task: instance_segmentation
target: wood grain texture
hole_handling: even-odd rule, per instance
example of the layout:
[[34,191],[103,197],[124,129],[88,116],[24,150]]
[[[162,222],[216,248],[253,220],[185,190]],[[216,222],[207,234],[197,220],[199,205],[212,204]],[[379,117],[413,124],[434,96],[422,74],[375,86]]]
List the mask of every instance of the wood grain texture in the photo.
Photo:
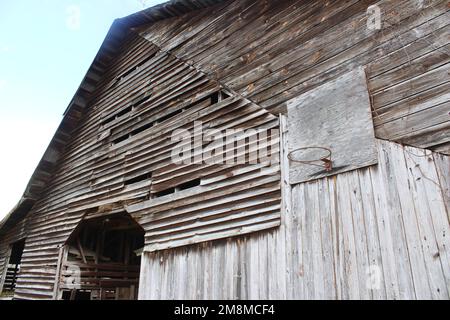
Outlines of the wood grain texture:
[[[287,102],[287,107],[289,151],[294,158],[290,163],[290,183],[295,184],[320,178],[376,164],[378,158],[375,145],[375,139],[365,72],[363,69],[357,69]],[[329,172],[325,171],[320,160],[324,153],[314,149],[296,150],[310,147],[321,147],[331,150],[331,159],[334,169]],[[315,165],[310,165],[293,161],[297,160],[319,160]]]

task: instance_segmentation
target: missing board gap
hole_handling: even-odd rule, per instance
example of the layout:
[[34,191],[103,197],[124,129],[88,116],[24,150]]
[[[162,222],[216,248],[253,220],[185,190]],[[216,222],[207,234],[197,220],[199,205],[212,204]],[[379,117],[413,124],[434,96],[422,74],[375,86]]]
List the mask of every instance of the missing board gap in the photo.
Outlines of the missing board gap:
[[216,104],[220,102],[225,99],[229,98],[230,96],[229,94],[222,90],[219,91],[214,93],[209,97],[207,98],[210,98],[212,104]]
[[153,195],[154,198],[158,198],[172,194],[178,193],[178,192],[186,190],[200,186],[201,183],[201,179],[197,179],[190,181],[168,189],[158,192]]
[[146,92],[138,98],[136,99],[135,100],[132,104],[133,107],[136,108],[140,106],[146,102],[151,98],[152,94],[153,93],[149,91],[147,92]]
[[104,126],[116,120],[121,118],[130,113],[135,109],[143,104],[150,99],[151,95],[151,92],[146,92],[134,101],[131,104],[131,105],[108,118],[102,122],[102,126]]
[[130,137],[131,137],[143,132],[153,127],[155,123],[154,122],[150,122],[150,123],[144,125],[132,131],[131,130]]
[[142,65],[143,66],[153,58],[156,54],[156,52],[146,58],[138,64],[129,69],[125,72],[123,73],[119,76],[117,78],[118,81],[116,83],[126,78],[135,72],[141,69]]
[[166,121],[176,116],[177,115],[181,114],[186,109],[182,108],[184,109],[180,109],[169,114],[158,119],[158,123],[161,123]]
[[130,106],[120,111],[116,114],[108,118],[102,122],[102,126],[104,126],[120,118],[121,118],[129,113],[133,110],[133,106]]
[[112,145],[115,145],[120,143],[128,139],[129,139],[130,135],[128,134],[123,136],[122,136],[112,141]]
[[162,197],[172,194],[176,193],[175,192],[175,188],[171,188],[155,193],[153,196],[153,198],[158,198]]
[[190,181],[180,185],[176,187],[176,191],[181,191],[193,188],[201,185],[201,181],[200,179],[196,179],[191,181]]
[[130,178],[124,181],[124,185],[127,186],[136,184],[144,181],[149,180],[152,178],[152,174],[150,173],[146,173],[132,178]]

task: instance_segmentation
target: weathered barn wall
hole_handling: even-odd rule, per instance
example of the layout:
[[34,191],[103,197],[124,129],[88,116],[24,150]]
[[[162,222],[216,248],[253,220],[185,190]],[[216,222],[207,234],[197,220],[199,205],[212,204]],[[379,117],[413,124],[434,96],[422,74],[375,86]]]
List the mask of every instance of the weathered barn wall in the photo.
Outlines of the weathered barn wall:
[[[170,145],[163,140],[183,117],[179,116],[163,131],[156,121],[195,104],[189,116],[190,121],[209,114],[203,100],[222,89],[231,96],[212,106],[216,113],[209,119],[222,129],[230,125],[249,127],[257,126],[278,128],[277,115],[287,101],[358,67],[366,67],[377,136],[447,153],[450,139],[448,115],[449,91],[448,29],[449,21],[448,1],[375,0],[321,1],[292,0],[278,1],[235,0],[145,26],[139,30],[144,39],[131,32],[122,43],[107,43],[118,50],[106,51],[107,59],[98,62],[79,90],[89,92],[70,113],[63,130],[55,136],[58,152],[47,154],[40,166],[38,178],[29,190],[45,188],[28,217],[25,249],[16,294],[19,299],[50,299],[56,297],[54,286],[59,260],[60,248],[86,214],[128,209],[147,229],[148,250],[157,250],[172,247],[172,235],[181,230],[185,232],[179,245],[221,238],[202,219],[208,214],[210,195],[217,200],[226,186],[221,184],[205,197],[183,200],[183,195],[174,195],[177,205],[192,205],[200,199],[195,214],[185,216],[203,229],[203,237],[173,219],[159,221],[149,198],[164,190],[167,180],[164,169],[172,170],[164,153]],[[423,155],[423,151],[379,141],[380,165],[297,186],[283,196],[287,205],[280,228],[232,240],[211,242],[153,253],[144,253],[140,298],[449,298],[448,222],[449,218],[449,159],[441,154]],[[256,175],[246,170],[232,170],[214,178],[233,176],[244,183],[231,190],[243,205],[252,215],[267,202],[271,204],[261,224],[248,232],[279,226],[279,173],[277,167],[273,176]],[[367,7],[378,4],[383,18],[382,30],[367,28]],[[6,237],[0,240],[0,267],[10,241],[17,241],[12,228]],[[166,217],[179,214],[168,201],[157,200],[156,205]],[[188,180],[189,175],[176,174],[176,179],[168,179],[170,189]],[[379,289],[367,289],[367,279],[374,288],[378,269],[382,277]],[[202,168],[189,168],[190,176],[203,178]],[[263,200],[245,198],[253,193],[255,184],[260,187],[258,194]],[[157,173],[137,183],[129,182],[150,172]],[[226,221],[218,220],[219,230],[226,231]],[[231,235],[238,235],[242,226],[238,224]],[[210,167],[208,174],[220,172]],[[186,192],[186,198],[197,194]]]
[[[285,102],[360,66],[367,66],[368,84],[371,92],[376,134],[379,138],[393,140],[423,148],[429,148],[449,153],[450,123],[448,116],[450,79],[449,75],[450,65],[449,29],[450,15],[447,0],[404,0],[394,1],[388,0],[340,1],[272,0],[268,1],[240,0],[227,2],[213,9],[206,9],[176,18],[164,20],[142,28],[141,33],[146,39],[192,64],[231,89],[274,112],[284,108]],[[381,29],[376,29],[374,11],[367,8],[375,4],[381,13]]]
[[280,229],[240,238],[165,251],[145,254],[141,272],[140,299],[387,299],[450,299],[450,228],[448,210],[448,191],[449,175],[439,175],[442,170],[447,172],[450,165],[449,157],[410,147],[403,147],[397,144],[378,140],[378,149],[380,157],[378,165],[311,182],[295,185],[287,198],[293,201],[283,216],[283,223]]

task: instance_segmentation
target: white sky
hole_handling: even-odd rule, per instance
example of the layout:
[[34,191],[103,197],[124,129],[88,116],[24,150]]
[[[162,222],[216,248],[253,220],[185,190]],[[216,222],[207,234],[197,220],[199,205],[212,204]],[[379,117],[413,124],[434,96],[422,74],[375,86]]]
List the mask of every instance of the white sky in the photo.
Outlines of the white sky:
[[0,192],[1,196],[0,205],[0,217],[3,217],[17,203],[25,188],[27,183],[52,137],[60,120],[59,116],[42,119],[20,118],[22,119],[12,118],[5,122],[2,118],[0,129],[0,146],[2,153],[0,160],[0,173],[2,182],[0,185]]

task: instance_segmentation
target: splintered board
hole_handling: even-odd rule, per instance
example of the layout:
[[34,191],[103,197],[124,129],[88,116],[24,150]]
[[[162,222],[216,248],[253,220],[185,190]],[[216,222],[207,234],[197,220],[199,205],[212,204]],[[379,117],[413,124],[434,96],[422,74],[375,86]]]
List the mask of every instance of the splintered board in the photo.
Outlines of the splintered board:
[[[300,148],[320,147],[330,149],[332,153],[331,158],[333,166],[333,171],[326,171],[324,167],[290,161],[290,184],[297,184],[376,164],[378,160],[370,104],[364,69],[359,68],[287,102],[288,116],[288,139],[289,151],[292,152]],[[298,153],[294,153],[294,159],[320,159],[325,153],[317,149],[308,149]]]

